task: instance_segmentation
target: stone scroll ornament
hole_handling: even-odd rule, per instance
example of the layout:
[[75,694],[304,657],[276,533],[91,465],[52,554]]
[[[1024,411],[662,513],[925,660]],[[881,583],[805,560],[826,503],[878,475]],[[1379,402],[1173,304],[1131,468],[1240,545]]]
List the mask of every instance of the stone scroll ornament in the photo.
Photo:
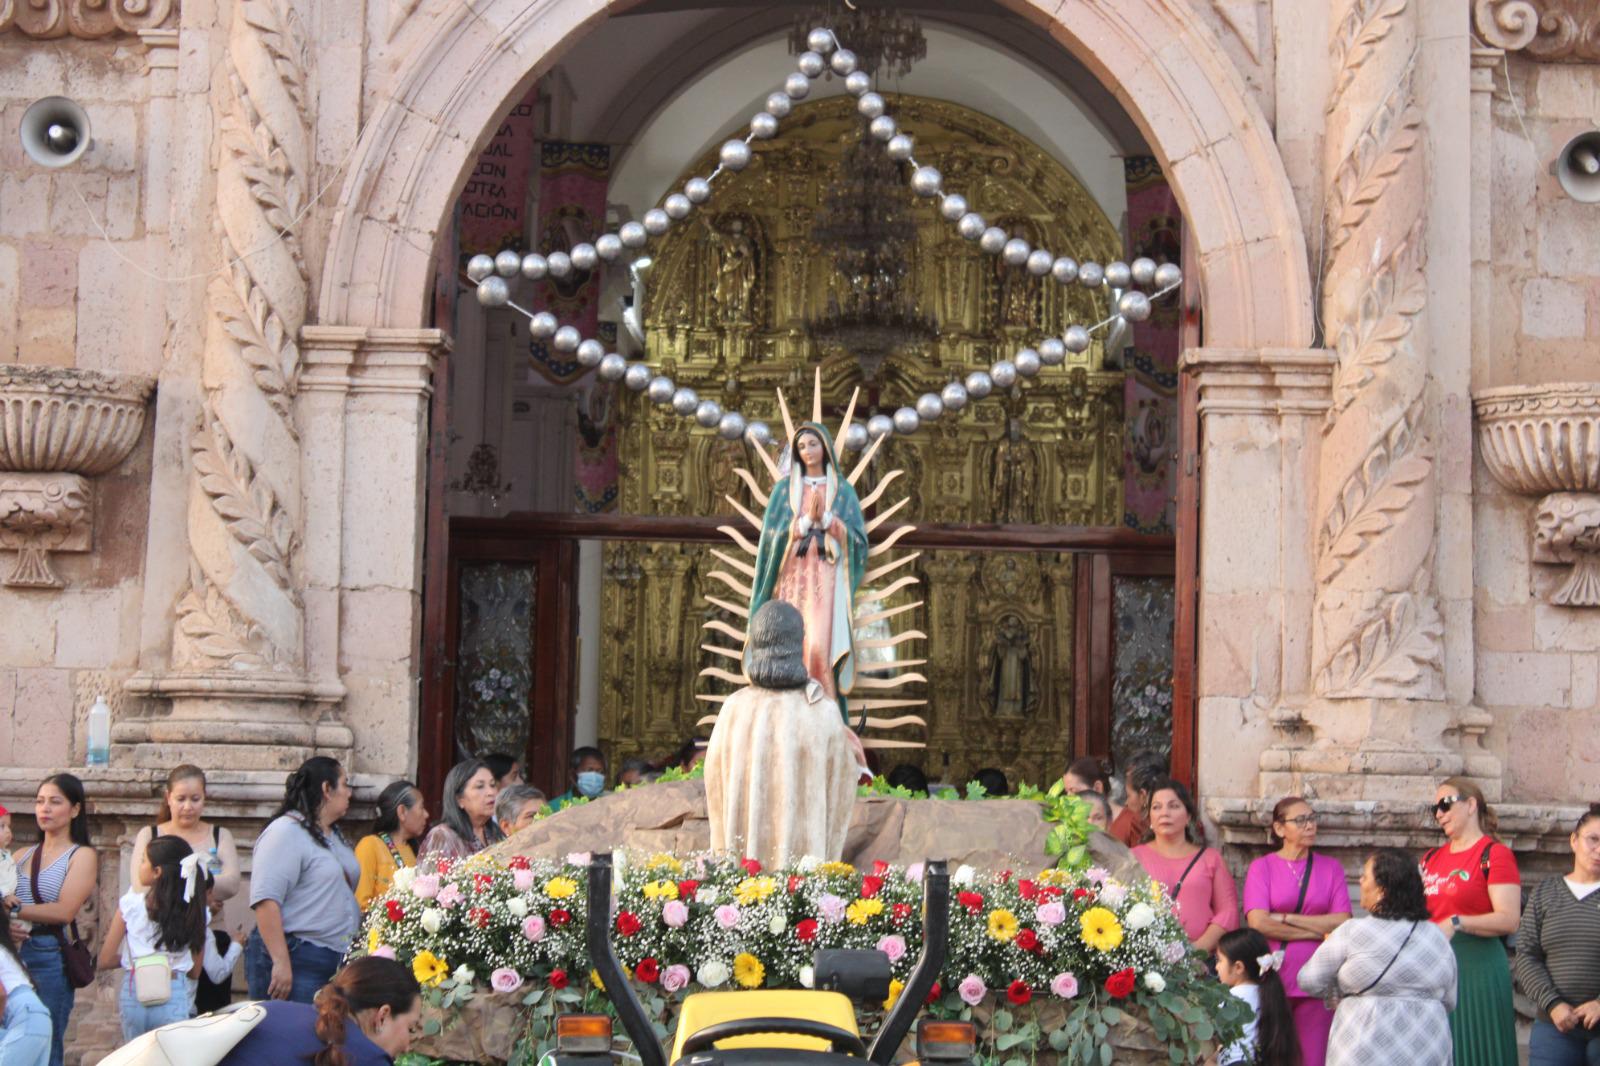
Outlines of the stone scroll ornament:
[[616,381],[731,441],[744,438],[760,450],[772,442],[772,428],[682,386],[642,362],[632,362],[547,312],[532,313],[511,301],[510,279],[564,278],[635,254],[711,199],[718,175],[745,169],[753,159],[752,141],[773,139],[795,102],[810,95],[812,82],[830,72],[843,77],[873,138],[883,142],[890,158],[903,164],[913,194],[938,201],[939,215],[967,239],[1011,268],[1060,284],[1106,291],[1112,314],[1095,324],[1070,324],[1060,335],[1045,338],[895,410],[841,427],[838,443],[846,452],[861,453],[873,441],[893,433],[908,435],[946,415],[955,416],[972,402],[1009,389],[1089,348],[1093,334],[1106,329],[1114,336],[1129,322],[1148,319],[1153,301],[1176,290],[1183,280],[1179,266],[1145,258],[1103,265],[1054,254],[987,222],[959,193],[945,191],[939,170],[916,163],[914,138],[900,130],[883,96],[872,90],[872,80],[829,28],[815,28],[807,35],[808,50],[797,58],[797,68],[751,119],[747,136],[723,143],[717,169],[709,176],[692,178],[641,217],[565,253],[519,255],[511,250],[469,259],[466,273],[484,307],[509,306],[530,318],[530,334],[609,381]]
[[96,39],[121,34],[130,35],[165,26],[177,8],[176,0],[0,0],[0,33],[13,29],[28,37],[43,39],[63,38]]
[[1435,454],[1425,397],[1428,379],[1425,266],[1426,174],[1425,144],[1413,84],[1418,16],[1408,0],[1337,0],[1331,13],[1333,82],[1327,106],[1326,233],[1322,314],[1328,341],[1338,360],[1320,456],[1313,681],[1317,695],[1336,698],[1442,698],[1442,623],[1431,586],[1437,488]]

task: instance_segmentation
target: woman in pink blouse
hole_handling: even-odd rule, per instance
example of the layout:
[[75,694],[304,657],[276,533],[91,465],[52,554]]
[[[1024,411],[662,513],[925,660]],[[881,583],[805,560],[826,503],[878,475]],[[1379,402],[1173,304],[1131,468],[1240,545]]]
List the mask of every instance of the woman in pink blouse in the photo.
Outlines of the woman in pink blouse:
[[1162,885],[1176,902],[1176,914],[1194,946],[1209,955],[1223,934],[1238,927],[1238,901],[1234,881],[1219,852],[1205,845],[1205,836],[1193,798],[1185,785],[1169,778],[1156,783],[1150,791],[1148,815],[1152,837],[1132,852],[1150,877]]
[[1308,803],[1298,795],[1280,799],[1273,811],[1269,838],[1279,849],[1254,861],[1247,871],[1244,888],[1245,921],[1268,938],[1274,950],[1285,951],[1281,972],[1302,1049],[1304,1066],[1324,1066],[1333,1014],[1322,999],[1301,991],[1296,976],[1327,935],[1351,917],[1350,893],[1344,872],[1337,860],[1311,851],[1317,837],[1317,816]]

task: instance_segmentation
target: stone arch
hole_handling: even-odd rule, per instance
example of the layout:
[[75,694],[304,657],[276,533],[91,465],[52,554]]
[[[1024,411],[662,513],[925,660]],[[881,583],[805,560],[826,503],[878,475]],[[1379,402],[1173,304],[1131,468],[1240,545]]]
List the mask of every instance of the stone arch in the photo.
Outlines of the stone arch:
[[[1004,0],[1008,7],[1039,25],[1100,79],[1142,131],[1170,178],[1199,252],[1207,345],[1232,348],[1306,347],[1313,337],[1311,280],[1299,215],[1268,123],[1208,28],[1184,5],[1161,0],[1090,0],[1057,6],[1049,0]],[[398,35],[396,54],[409,54],[358,143],[336,210],[321,282],[318,316],[322,324],[399,328],[424,326],[437,237],[480,149],[504,113],[604,7],[593,0],[485,0],[467,6],[454,0],[426,0]]]

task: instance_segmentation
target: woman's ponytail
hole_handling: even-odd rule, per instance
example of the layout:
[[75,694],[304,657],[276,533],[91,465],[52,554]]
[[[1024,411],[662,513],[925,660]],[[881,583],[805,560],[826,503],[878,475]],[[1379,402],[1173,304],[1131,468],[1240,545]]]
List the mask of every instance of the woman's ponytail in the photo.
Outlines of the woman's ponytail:
[[353,1012],[348,997],[336,981],[327,985],[317,993],[314,1001],[317,1011],[314,1032],[316,1036],[325,1046],[312,1057],[313,1066],[351,1066],[351,1061],[344,1047],[346,1036],[346,1023]]
[[1256,1062],[1273,1066],[1301,1066],[1303,1061],[1301,1049],[1286,991],[1280,972],[1282,955],[1273,952],[1267,939],[1257,930],[1244,928],[1227,932],[1219,940],[1218,949],[1228,961],[1242,964],[1247,979],[1258,986],[1259,1000]]
[[313,1066],[351,1066],[351,1060],[344,1047],[347,1036],[347,1023],[363,1012],[387,1006],[394,1017],[407,1014],[415,1007],[420,996],[420,987],[411,970],[395,960],[374,956],[366,956],[351,961],[315,996],[317,1015],[314,1031],[316,1036],[325,1046],[312,1057]]
[[[146,858],[160,874],[145,896],[147,910],[157,929],[156,946],[172,952],[197,952],[203,950],[206,936],[206,873],[189,844],[180,837],[169,835],[152,839],[146,850]],[[187,881],[186,872],[193,876],[193,882]]]

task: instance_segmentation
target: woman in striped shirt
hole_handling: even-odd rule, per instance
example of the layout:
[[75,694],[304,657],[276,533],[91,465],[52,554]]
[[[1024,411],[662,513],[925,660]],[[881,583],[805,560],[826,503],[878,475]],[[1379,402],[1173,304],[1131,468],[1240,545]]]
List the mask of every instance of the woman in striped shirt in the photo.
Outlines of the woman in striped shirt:
[[1539,1013],[1530,1038],[1529,1066],[1595,1066],[1600,1063],[1600,803],[1593,804],[1580,819],[1570,841],[1574,854],[1574,870],[1566,876],[1548,878],[1536,888],[1522,917],[1518,936],[1515,975],[1525,994],[1535,1003]]

